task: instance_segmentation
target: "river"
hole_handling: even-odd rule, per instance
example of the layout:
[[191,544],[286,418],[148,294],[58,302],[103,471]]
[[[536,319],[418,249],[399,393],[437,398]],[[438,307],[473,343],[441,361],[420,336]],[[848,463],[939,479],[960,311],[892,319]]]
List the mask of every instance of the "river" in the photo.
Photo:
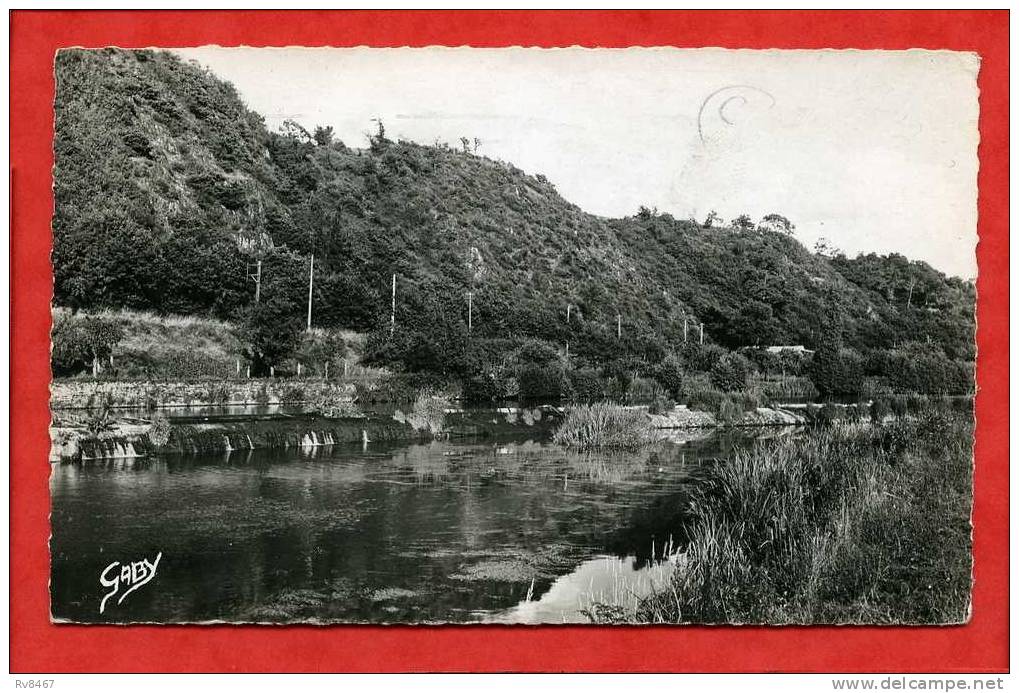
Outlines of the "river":
[[[584,611],[594,600],[624,605],[669,579],[669,543],[681,542],[690,489],[703,467],[746,440],[740,433],[692,432],[640,452],[573,452],[525,436],[403,444],[366,443],[281,450],[242,450],[211,456],[174,456],[52,465],[52,614],[54,619],[81,622],[289,622],[298,621],[398,623],[495,622],[532,623],[587,622]],[[113,592],[112,578],[133,561],[139,563],[100,609],[104,596]],[[160,556],[153,576],[141,561],[152,563]]]

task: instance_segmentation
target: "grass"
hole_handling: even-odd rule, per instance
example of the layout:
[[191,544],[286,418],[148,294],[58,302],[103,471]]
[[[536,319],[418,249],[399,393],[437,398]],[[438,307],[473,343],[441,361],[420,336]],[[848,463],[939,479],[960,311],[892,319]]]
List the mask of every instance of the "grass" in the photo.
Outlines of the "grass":
[[[244,354],[245,348],[236,325],[225,321],[193,316],[165,315],[127,309],[103,309],[79,313],[75,316],[94,316],[121,327],[124,337],[114,346],[112,360],[103,362],[101,378],[105,380],[184,381],[189,382],[247,379],[247,360]],[[367,367],[359,363],[365,335],[353,331],[315,328],[305,336],[305,342],[333,342],[335,350],[304,359],[302,371],[305,380],[320,380],[324,378],[323,357],[331,358],[328,381],[356,383],[363,390],[390,376],[385,369]],[[300,355],[296,355],[277,366],[276,376],[295,376]],[[68,320],[75,319],[68,308],[53,307],[53,317]],[[86,371],[72,377],[91,380],[91,372]]]
[[607,607],[591,609],[594,620],[616,622],[689,623],[956,623],[968,619],[971,574],[971,525],[972,418],[962,413],[930,410],[917,417],[888,424],[837,422],[806,436],[761,444],[717,463],[697,491],[670,585],[639,601],[631,613]]
[[818,398],[819,394],[809,378],[802,376],[769,376],[757,375],[752,377],[752,388],[761,391],[767,399],[775,401],[812,401]]
[[596,404],[574,406],[569,409],[563,422],[553,433],[553,442],[566,447],[585,449],[592,448],[638,448],[655,440],[655,434],[646,411],[608,403],[594,403]]
[[397,410],[392,417],[399,422],[408,424],[416,431],[428,432],[435,437],[441,436],[445,431],[445,412],[451,405],[450,400],[442,396],[425,393],[421,393],[416,399],[411,410],[407,413]]
[[731,392],[725,392],[714,388],[709,385],[702,387],[692,387],[687,390],[683,399],[690,409],[709,412],[715,415],[720,423],[731,423],[737,421],[746,413],[768,404],[769,400],[759,388],[752,388]]
[[[127,309],[113,310],[106,309],[88,313],[122,327],[124,338],[113,348],[113,363],[109,364],[119,377],[152,377],[164,379],[183,378],[189,379],[234,377],[242,351],[242,345],[230,323],[212,319],[189,316],[160,315]],[[54,316],[70,316],[70,311],[63,308],[53,308]]]

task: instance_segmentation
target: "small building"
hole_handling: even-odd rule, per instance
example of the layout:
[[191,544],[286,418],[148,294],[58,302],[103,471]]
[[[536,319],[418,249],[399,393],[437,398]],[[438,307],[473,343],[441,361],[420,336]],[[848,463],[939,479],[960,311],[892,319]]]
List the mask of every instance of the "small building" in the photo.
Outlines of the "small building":
[[807,355],[813,354],[814,350],[808,349],[802,345],[778,345],[774,346],[769,346],[764,349],[769,353],[777,354],[786,352]]

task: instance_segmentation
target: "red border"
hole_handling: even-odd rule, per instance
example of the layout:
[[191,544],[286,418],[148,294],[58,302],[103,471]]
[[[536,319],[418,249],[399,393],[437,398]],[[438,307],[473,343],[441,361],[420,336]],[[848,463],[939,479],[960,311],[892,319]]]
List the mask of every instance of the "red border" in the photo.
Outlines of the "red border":
[[[155,671],[940,671],[1002,672],[1008,661],[1008,11],[686,11],[664,12],[634,11],[350,11],[199,11],[14,11],[11,20],[12,319],[11,342],[11,669],[18,672]],[[981,55],[978,335],[979,346],[974,534],[975,578],[972,621],[964,627],[864,628],[328,627],[121,627],[50,625],[48,617],[48,353],[53,84],[52,55],[62,46],[321,45],[623,46],[642,45],[808,48],[936,48],[975,51]]]

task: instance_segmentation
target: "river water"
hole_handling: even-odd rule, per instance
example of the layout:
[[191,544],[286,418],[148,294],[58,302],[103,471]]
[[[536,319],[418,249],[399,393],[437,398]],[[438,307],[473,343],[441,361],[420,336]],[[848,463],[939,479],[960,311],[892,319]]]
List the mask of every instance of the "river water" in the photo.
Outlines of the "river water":
[[[624,605],[669,579],[669,542],[681,542],[691,485],[705,466],[747,439],[714,433],[693,433],[640,452],[572,452],[518,435],[502,439],[437,441],[423,444],[357,444],[283,450],[236,451],[212,456],[184,456],[52,465],[52,614],[54,619],[87,622],[288,622],[299,621],[395,623],[488,622],[539,623],[586,622],[584,611],[595,600]],[[100,583],[104,571],[108,583],[134,562],[140,564],[116,585]],[[150,581],[142,563],[160,557]]]

